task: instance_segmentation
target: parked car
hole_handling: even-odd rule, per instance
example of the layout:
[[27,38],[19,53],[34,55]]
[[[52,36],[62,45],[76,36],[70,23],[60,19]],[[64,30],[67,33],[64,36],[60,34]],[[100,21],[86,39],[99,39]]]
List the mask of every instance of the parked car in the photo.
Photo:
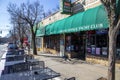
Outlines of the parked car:
[[25,54],[24,49],[18,49],[20,48],[16,45],[18,44],[12,43],[8,43],[7,49],[8,47],[7,55],[12,55],[13,54],[20,55],[24,55]]
[[17,44],[13,43],[8,43],[8,47],[7,45],[8,51],[17,50],[18,50],[18,48]]

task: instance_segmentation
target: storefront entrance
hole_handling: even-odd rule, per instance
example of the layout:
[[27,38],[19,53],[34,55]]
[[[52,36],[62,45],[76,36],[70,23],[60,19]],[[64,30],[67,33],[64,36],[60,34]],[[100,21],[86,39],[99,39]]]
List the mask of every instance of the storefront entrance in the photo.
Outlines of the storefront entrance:
[[65,42],[66,40],[65,45],[65,52],[69,53],[71,56],[71,58],[76,58],[80,59],[85,60],[85,55],[86,43],[85,45],[86,41],[85,37],[86,39],[86,37],[84,33],[85,32],[78,32],[80,33],[76,33],[66,34],[66,37]]
[[79,41],[78,46],[79,44],[78,54],[78,58],[84,60],[85,60],[85,56],[86,50],[85,52],[86,46],[86,38],[85,40],[86,36],[85,35],[81,35],[80,37],[79,35],[78,43]]

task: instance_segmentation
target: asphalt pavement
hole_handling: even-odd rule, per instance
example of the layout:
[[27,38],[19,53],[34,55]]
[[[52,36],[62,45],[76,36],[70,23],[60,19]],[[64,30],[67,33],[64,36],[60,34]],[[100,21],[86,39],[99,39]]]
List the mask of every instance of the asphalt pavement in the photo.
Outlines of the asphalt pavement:
[[7,44],[0,44],[0,61],[1,59],[1,58],[6,51],[7,51]]
[[4,68],[6,55],[7,48],[7,44],[3,44],[1,45],[0,43],[0,74],[1,76],[2,71]]

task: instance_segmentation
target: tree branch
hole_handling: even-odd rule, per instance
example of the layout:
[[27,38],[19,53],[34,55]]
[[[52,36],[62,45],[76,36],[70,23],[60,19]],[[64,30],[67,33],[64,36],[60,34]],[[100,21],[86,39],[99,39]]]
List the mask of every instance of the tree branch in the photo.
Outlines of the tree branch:
[[118,32],[120,28],[120,19],[119,19],[117,24],[115,28],[115,32],[116,30]]

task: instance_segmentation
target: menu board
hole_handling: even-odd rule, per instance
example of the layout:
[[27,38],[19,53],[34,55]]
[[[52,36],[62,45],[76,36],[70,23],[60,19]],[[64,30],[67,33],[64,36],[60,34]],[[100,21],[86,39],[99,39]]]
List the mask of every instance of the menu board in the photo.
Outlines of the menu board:
[[87,48],[87,53],[90,54],[91,52],[91,48]]
[[102,53],[103,55],[107,55],[107,47],[102,47]]
[[95,54],[96,50],[95,52],[95,45],[91,45],[92,52],[91,53],[91,54]]
[[96,54],[99,55],[100,55],[100,51],[101,49],[100,48],[96,48]]
[[117,57],[120,56],[120,49],[117,49]]

